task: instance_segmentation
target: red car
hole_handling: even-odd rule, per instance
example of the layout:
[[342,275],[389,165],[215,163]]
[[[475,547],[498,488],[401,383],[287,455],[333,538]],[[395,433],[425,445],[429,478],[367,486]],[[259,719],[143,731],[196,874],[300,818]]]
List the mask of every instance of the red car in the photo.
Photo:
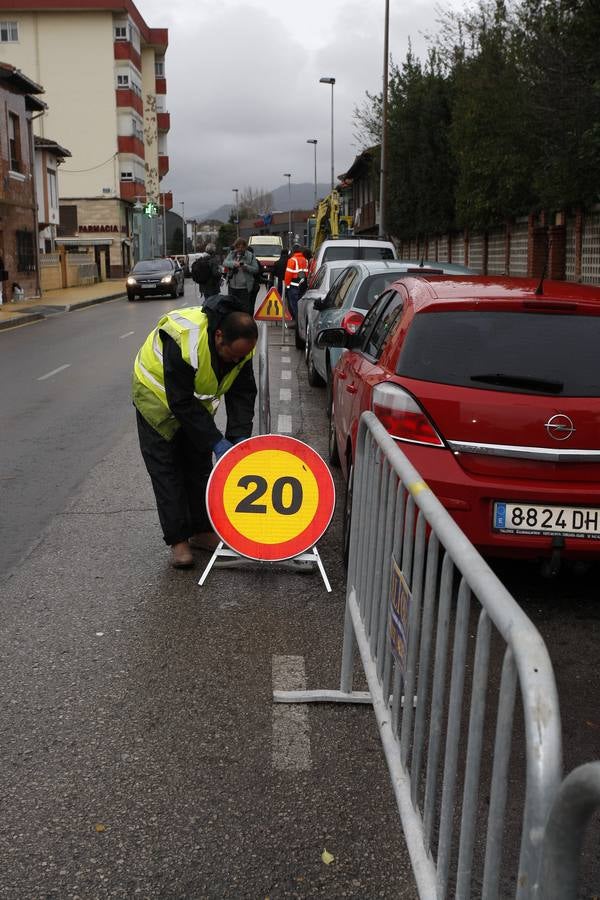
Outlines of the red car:
[[402,276],[379,298],[354,336],[339,329],[324,330],[316,337],[322,346],[346,346],[333,374],[333,402],[329,445],[330,461],[341,464],[348,485],[345,521],[347,527],[351,510],[353,459],[360,414],[372,409],[471,541],[485,554],[553,558],[600,558],[600,288],[548,281],[542,284],[524,278],[445,276]]

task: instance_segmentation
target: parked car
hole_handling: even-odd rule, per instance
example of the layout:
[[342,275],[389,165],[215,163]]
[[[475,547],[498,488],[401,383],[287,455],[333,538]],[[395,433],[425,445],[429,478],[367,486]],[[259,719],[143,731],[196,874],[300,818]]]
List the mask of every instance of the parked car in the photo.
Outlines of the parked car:
[[345,262],[325,263],[319,268],[312,285],[299,300],[295,331],[295,344],[298,349],[302,349],[305,345],[307,320],[315,300],[324,298],[340,273],[347,266]]
[[546,281],[539,295],[537,282],[529,279],[458,276],[406,276],[382,293],[354,335],[341,328],[322,330],[316,341],[326,347],[346,347],[334,370],[329,451],[331,461],[340,463],[348,484],[345,519],[346,550],[351,507],[354,458],[358,425],[362,411],[373,410],[469,539],[483,552],[496,555],[551,558],[554,567],[560,557],[600,559],[600,368],[597,361],[600,342],[600,291],[592,286]]
[[148,296],[154,296],[168,294],[175,298],[184,294],[184,272],[178,261],[170,258],[160,258],[162,259],[143,260],[136,263],[131,270],[126,280],[126,287],[128,299],[132,301],[139,297],[143,299]]
[[324,262],[360,260],[388,260],[397,259],[397,253],[394,244],[390,241],[373,238],[357,237],[346,237],[335,239],[329,239],[322,242],[311,259],[309,269],[309,282],[311,287],[316,273]]
[[365,315],[380,294],[402,274],[412,272],[429,273],[475,274],[474,270],[455,264],[405,260],[354,262],[344,269],[344,275],[339,277],[326,295],[314,298],[307,313],[305,351],[309,383],[313,386],[327,385],[328,409],[331,399],[331,374],[342,352],[341,348],[321,348],[315,345],[313,338],[323,329],[340,326],[352,334],[358,329]]

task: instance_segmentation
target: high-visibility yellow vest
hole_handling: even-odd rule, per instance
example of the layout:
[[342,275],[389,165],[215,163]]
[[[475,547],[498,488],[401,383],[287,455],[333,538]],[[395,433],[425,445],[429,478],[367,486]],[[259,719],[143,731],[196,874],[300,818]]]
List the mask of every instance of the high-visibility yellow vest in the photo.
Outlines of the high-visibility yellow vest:
[[220,398],[232,385],[243,366],[254,355],[254,349],[225,375],[219,383],[211,363],[211,356],[208,338],[208,318],[200,306],[171,311],[162,317],[157,326],[148,336],[137,355],[134,364],[132,394],[134,404],[146,421],[167,440],[171,440],[181,425],[171,412],[167,402],[164,380],[161,329],[175,340],[181,351],[182,359],[195,370],[194,394],[213,416]]

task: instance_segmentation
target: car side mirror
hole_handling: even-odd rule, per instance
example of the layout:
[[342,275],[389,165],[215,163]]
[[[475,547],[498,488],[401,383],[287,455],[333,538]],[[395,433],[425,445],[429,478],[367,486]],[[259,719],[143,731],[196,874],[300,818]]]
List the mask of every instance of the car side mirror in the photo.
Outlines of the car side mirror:
[[340,328],[323,329],[317,334],[315,342],[316,346],[320,348],[329,347],[348,347],[353,336],[348,334],[344,329]]

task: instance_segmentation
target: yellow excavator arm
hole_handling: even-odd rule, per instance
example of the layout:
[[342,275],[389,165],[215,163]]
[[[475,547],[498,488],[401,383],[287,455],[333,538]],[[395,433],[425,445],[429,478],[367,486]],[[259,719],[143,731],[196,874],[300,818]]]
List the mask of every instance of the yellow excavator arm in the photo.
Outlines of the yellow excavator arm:
[[324,240],[339,237],[339,195],[338,191],[334,190],[329,194],[318,205],[314,235],[311,249],[314,254]]

